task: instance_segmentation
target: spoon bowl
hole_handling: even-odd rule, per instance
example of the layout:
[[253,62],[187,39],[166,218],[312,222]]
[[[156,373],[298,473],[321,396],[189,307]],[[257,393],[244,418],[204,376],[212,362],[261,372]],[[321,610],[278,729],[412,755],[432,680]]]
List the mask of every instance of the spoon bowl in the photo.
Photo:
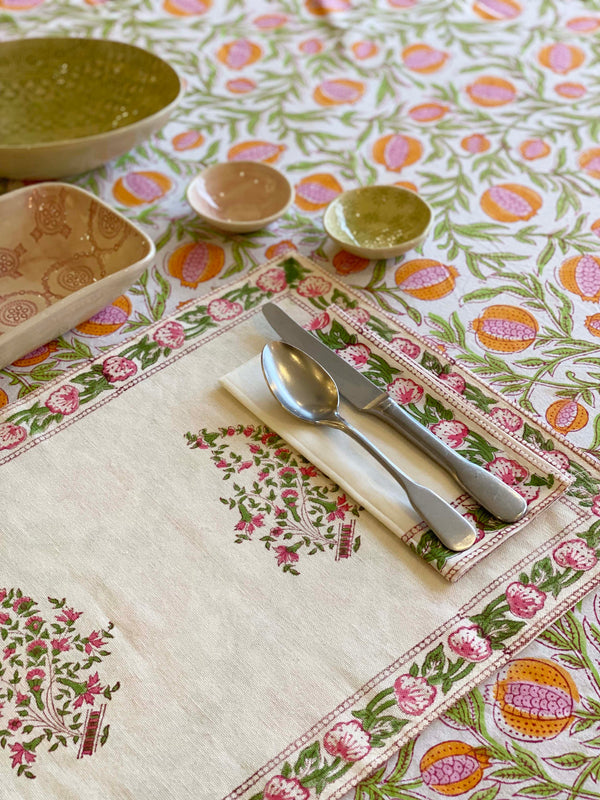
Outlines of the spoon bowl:
[[333,419],[339,408],[339,393],[333,378],[313,359],[296,348],[279,341],[273,341],[263,350],[262,365],[264,376],[273,395],[287,411],[306,422],[317,423],[324,419]]
[[263,348],[261,360],[263,374],[271,392],[285,410],[301,420],[318,425],[323,425],[344,431],[361,445],[388,471],[404,490],[412,506],[445,546],[454,551],[464,551],[474,544],[476,537],[473,527],[449,504],[430,489],[413,481],[364,436],[339,414],[339,392],[334,379],[316,360],[301,350],[281,341],[272,341]]

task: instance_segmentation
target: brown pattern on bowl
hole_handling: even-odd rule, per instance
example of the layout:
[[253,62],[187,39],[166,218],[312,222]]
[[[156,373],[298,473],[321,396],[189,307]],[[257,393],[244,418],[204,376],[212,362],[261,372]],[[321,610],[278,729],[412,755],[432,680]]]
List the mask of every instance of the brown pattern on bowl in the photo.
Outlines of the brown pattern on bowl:
[[0,197],[0,309],[0,368],[92,316],[128,288],[140,275],[154,256],[155,248],[152,241],[123,216],[84,190],[63,183],[44,183],[14,191]]

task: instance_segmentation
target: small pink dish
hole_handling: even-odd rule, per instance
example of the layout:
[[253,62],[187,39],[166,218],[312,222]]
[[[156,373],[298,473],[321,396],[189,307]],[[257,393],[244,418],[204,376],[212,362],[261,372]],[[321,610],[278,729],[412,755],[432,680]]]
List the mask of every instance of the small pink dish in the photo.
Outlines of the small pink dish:
[[265,163],[250,161],[234,161],[215,164],[202,171],[189,185],[187,193],[188,201],[196,213],[213,227],[220,230],[236,233],[256,231],[264,227],[285,213],[293,198],[293,189],[291,183],[280,171]]

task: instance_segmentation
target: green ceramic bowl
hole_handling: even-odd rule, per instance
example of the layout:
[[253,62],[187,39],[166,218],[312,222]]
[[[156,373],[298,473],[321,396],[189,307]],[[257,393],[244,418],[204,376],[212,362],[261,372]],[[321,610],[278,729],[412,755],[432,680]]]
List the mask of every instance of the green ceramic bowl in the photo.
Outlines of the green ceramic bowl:
[[56,178],[79,173],[94,168],[126,152],[165,124],[181,94],[181,81],[173,68],[155,54],[131,45],[114,41],[78,38],[33,38],[0,43],[0,176],[17,179]]
[[324,227],[329,236],[348,252],[370,259],[390,258],[401,254],[415,247],[425,239],[432,223],[433,215],[432,209],[418,194],[402,187],[390,185],[376,185],[346,191],[329,204],[324,215]]

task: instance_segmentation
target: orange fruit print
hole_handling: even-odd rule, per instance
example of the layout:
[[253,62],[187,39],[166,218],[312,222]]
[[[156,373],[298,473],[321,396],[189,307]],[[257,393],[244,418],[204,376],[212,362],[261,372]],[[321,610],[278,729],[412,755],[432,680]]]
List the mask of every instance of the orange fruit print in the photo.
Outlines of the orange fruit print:
[[553,428],[561,433],[567,433],[580,430],[586,426],[589,418],[586,408],[574,400],[568,399],[562,399],[556,401],[549,406],[546,412],[546,419]]
[[458,273],[454,267],[431,259],[415,259],[404,263],[396,270],[395,281],[400,289],[413,297],[423,300],[437,300],[453,291]]
[[574,703],[579,700],[579,694],[574,682],[567,670],[549,660],[534,658],[524,658],[512,661],[502,673],[500,678],[492,688],[494,707],[494,718],[498,725],[513,738],[525,741],[539,741],[556,737],[573,721]]
[[132,172],[116,181],[113,188],[113,195],[118,202],[127,206],[136,206],[154,202],[163,197],[172,186],[171,180],[163,174],[152,171],[143,171],[139,172]]
[[395,172],[400,172],[403,168],[412,164],[419,160],[424,152],[421,143],[415,138],[401,134],[391,134],[378,139],[373,146],[373,156],[376,163],[382,164],[388,169]]
[[503,305],[494,305],[487,308],[480,317],[473,321],[472,326],[478,340],[483,347],[491,351],[510,353],[518,352],[527,348],[535,341],[539,326],[535,318],[529,311],[515,306]]
[[334,176],[326,173],[318,173],[304,178],[297,184],[296,189],[295,203],[300,208],[307,211],[317,211],[324,208],[341,193],[342,187]]
[[224,264],[224,250],[217,245],[201,242],[184,245],[176,249],[168,259],[168,271],[174,277],[180,280],[182,285],[191,288],[196,288],[201,282],[205,282],[218,275]]
[[519,184],[499,184],[485,191],[480,202],[482,210],[489,216],[496,220],[503,222],[514,222],[520,220],[528,220],[538,212],[542,205],[542,197],[534,190]]

